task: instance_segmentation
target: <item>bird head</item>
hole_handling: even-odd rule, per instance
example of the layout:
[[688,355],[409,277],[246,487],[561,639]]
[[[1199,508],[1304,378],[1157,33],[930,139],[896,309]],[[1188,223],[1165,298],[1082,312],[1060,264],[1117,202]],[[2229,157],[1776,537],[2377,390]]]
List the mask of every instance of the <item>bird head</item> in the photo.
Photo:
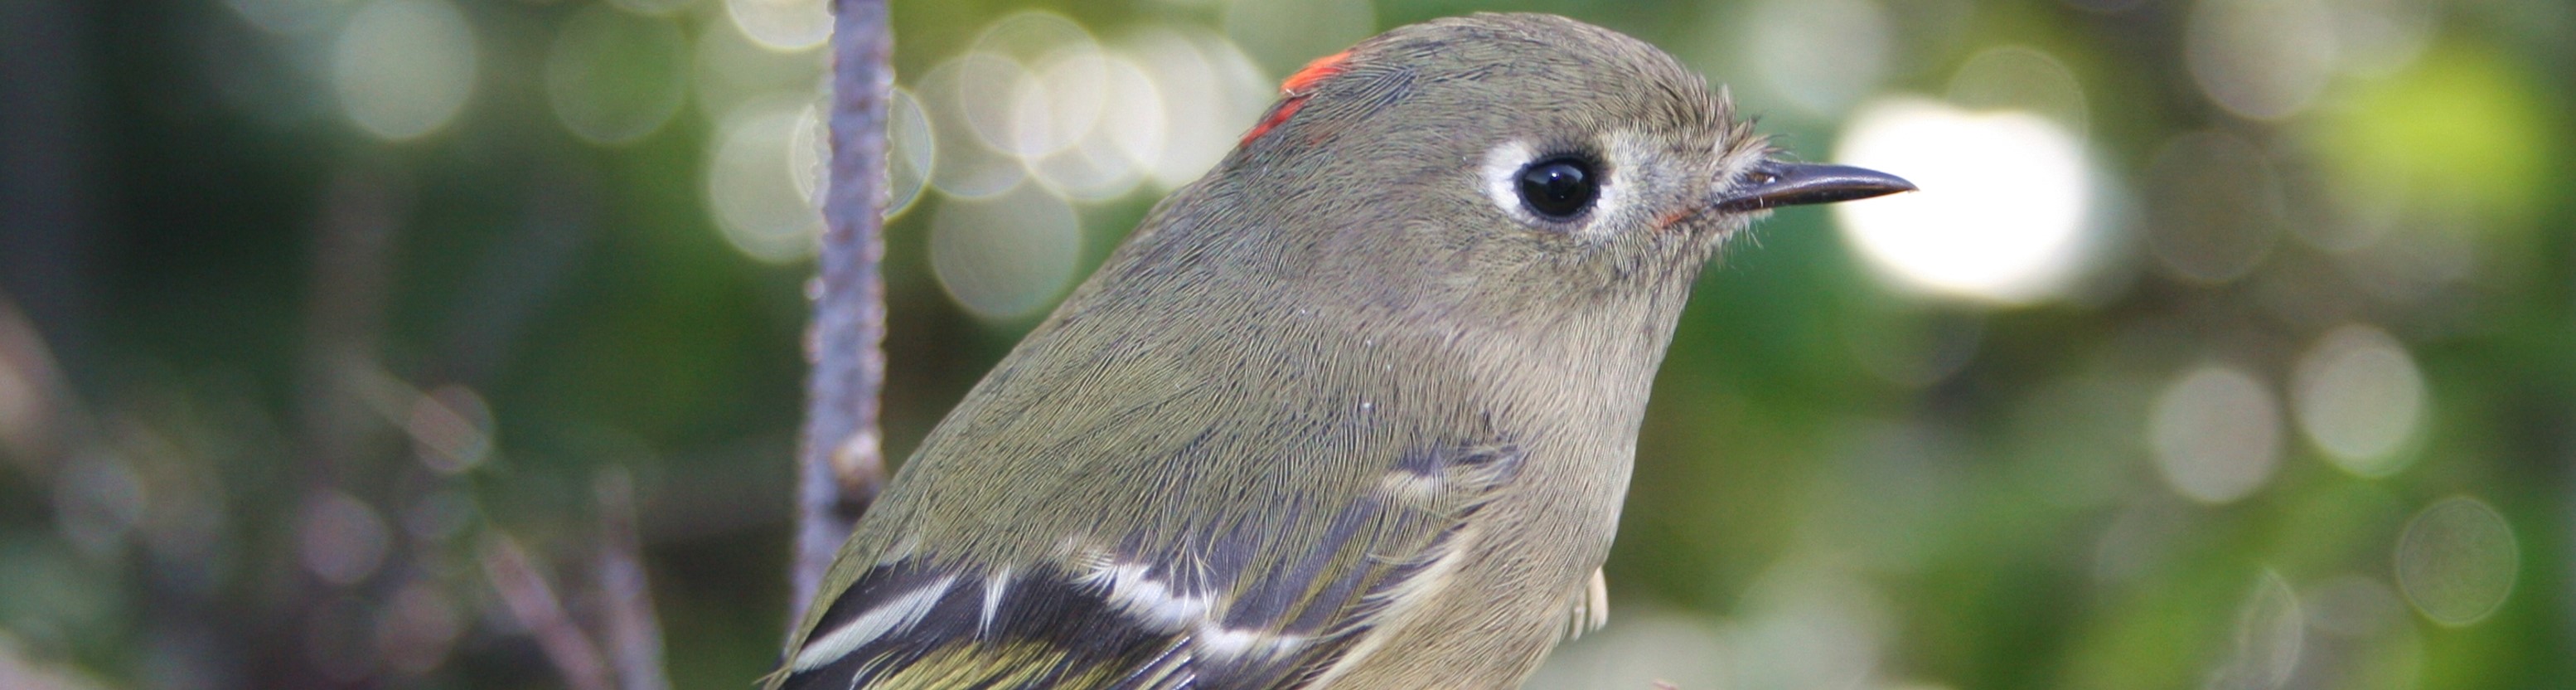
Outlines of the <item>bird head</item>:
[[1290,275],[1397,304],[1489,318],[1550,314],[1563,307],[1683,291],[1722,244],[1774,207],[1866,198],[1915,188],[1896,176],[1862,169],[1794,162],[1735,115],[1726,95],[1652,45],[1605,29],[1546,14],[1480,14],[1401,27],[1311,64],[1285,81],[1281,98],[1210,177],[1206,193],[1243,218]]

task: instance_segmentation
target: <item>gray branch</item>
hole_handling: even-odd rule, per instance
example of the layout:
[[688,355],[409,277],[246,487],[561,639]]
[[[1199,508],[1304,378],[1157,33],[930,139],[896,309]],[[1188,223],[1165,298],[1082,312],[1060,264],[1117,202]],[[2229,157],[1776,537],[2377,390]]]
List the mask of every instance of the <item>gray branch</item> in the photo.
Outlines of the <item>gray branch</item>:
[[601,523],[597,575],[606,606],[605,625],[607,652],[621,690],[668,690],[671,686],[663,668],[663,639],[641,558],[641,546],[636,527],[636,510],[631,477],[621,467],[603,471],[594,483]]
[[514,540],[496,533],[481,548],[481,562],[485,575],[512,615],[531,632],[543,653],[573,690],[616,690],[610,671],[598,647],[572,619],[546,578],[538,572],[527,554]]
[[892,84],[889,60],[893,42],[885,0],[837,0],[833,52],[834,73],[829,126],[832,151],[823,209],[826,225],[821,244],[807,354],[812,364],[804,429],[799,451],[799,518],[792,575],[791,617],[801,616],[812,600],[837,551],[882,484],[884,471],[877,425],[879,391],[883,378],[884,295],[879,265],[884,248],[881,235],[886,194],[886,122]]

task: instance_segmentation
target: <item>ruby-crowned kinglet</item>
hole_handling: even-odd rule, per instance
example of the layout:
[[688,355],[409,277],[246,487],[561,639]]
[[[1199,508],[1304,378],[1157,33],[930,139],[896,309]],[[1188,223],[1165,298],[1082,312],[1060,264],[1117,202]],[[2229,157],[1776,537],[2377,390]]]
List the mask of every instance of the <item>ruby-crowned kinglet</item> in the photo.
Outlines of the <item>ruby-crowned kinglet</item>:
[[1491,688],[1516,686],[1559,640],[1602,623],[1605,593],[1599,572],[1613,535],[1650,386],[1695,277],[1720,246],[1773,206],[1860,199],[1914,188],[1886,173],[1782,161],[1701,79],[1647,43],[1553,15],[1485,15],[1401,27],[1314,63],[1286,81],[1285,95],[1213,171],[1162,201],[1115,254],[990,373],[924,440],[847,542],[769,684],[772,688]]

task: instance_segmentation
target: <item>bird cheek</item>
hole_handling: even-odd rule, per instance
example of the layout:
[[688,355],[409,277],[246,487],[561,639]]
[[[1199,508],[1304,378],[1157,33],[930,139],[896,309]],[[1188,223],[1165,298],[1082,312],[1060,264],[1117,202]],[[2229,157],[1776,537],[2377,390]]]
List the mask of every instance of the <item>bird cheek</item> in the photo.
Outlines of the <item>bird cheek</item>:
[[1689,207],[1685,207],[1668,212],[1656,218],[1652,228],[1658,233],[1670,232],[1673,227],[1691,219],[1699,213],[1701,209]]

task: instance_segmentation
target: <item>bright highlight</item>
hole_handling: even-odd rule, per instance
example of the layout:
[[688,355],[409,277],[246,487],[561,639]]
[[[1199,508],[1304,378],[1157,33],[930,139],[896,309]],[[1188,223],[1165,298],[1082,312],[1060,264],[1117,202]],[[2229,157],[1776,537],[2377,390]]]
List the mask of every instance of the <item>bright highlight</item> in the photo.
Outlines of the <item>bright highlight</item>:
[[2062,124],[2022,111],[1971,112],[1928,100],[1902,99],[1865,105],[1836,147],[1835,162],[1891,172],[1915,182],[1922,191],[1840,204],[1834,208],[1845,238],[1877,269],[1902,287],[1932,294],[2003,303],[2030,303],[2056,295],[2078,273],[2089,248],[2086,219],[2093,182],[2077,140]]

